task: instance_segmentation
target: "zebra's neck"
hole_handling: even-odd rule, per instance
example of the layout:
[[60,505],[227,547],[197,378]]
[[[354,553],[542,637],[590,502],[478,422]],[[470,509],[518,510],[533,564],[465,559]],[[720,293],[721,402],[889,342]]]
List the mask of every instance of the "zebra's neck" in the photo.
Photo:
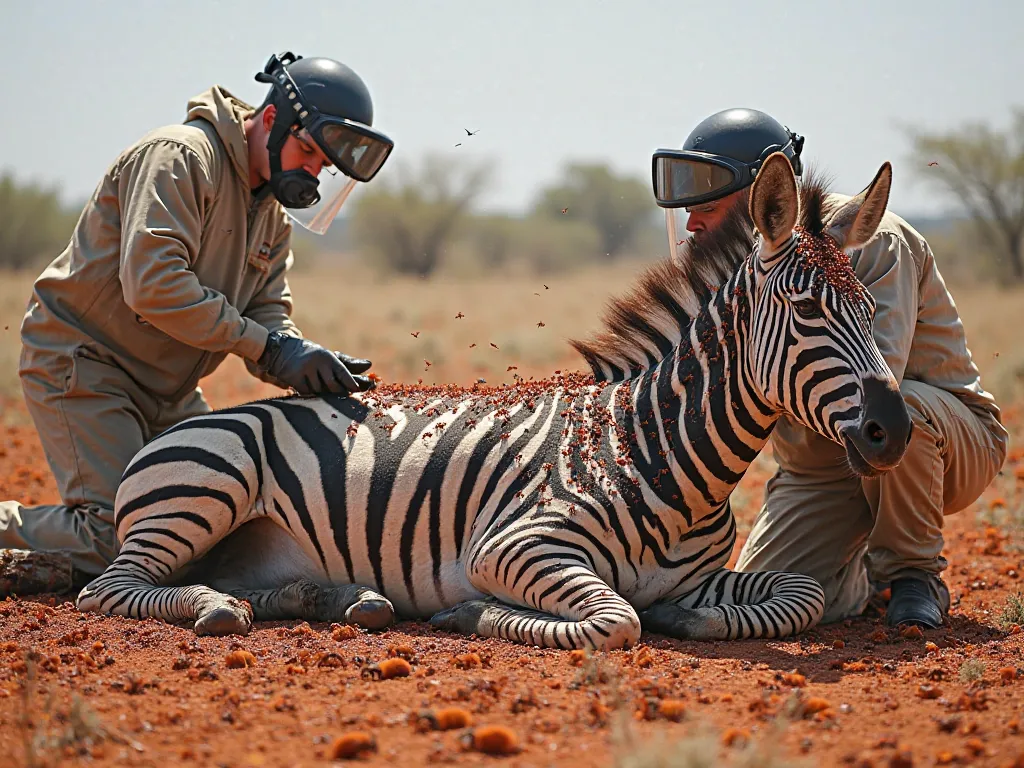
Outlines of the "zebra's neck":
[[643,485],[658,498],[642,495],[650,508],[662,506],[658,514],[672,516],[683,514],[689,525],[720,509],[768,439],[778,415],[764,399],[752,377],[749,358],[752,269],[740,268],[728,282],[715,292],[684,331],[674,353],[636,379],[619,385],[620,391],[628,389],[633,411],[628,417],[632,461]]

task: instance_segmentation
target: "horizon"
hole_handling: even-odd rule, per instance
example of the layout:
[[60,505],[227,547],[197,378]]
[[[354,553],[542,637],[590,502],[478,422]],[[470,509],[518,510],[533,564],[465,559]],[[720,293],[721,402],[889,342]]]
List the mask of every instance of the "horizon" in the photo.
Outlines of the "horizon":
[[[956,212],[956,202],[910,172],[901,124],[945,132],[976,121],[1001,130],[1008,122],[1014,73],[1024,69],[1024,48],[1014,38],[1024,19],[1024,7],[980,2],[969,8],[954,2],[863,3],[853,12],[839,6],[769,9],[747,0],[735,4],[729,14],[709,14],[702,4],[651,0],[627,6],[574,0],[554,5],[525,0],[514,6],[478,6],[462,0],[427,6],[404,0],[381,1],[368,13],[351,1],[311,9],[306,20],[282,36],[279,4],[189,0],[134,5],[108,0],[86,6],[65,1],[27,6],[3,0],[7,14],[0,38],[9,59],[31,72],[31,78],[6,77],[0,90],[7,105],[47,106],[46,119],[8,120],[0,124],[0,140],[6,148],[0,169],[21,181],[60,187],[62,203],[73,207],[88,197],[116,155],[152,128],[183,119],[186,100],[217,83],[251,104],[259,104],[266,90],[252,79],[271,53],[290,50],[304,56],[329,55],[353,67],[367,83],[375,100],[375,125],[396,140],[396,150],[379,178],[393,177],[400,165],[434,151],[496,163],[497,179],[476,209],[514,214],[524,211],[545,186],[556,182],[568,162],[597,162],[649,183],[651,151],[678,145],[694,125],[710,113],[733,106],[761,108],[806,137],[805,160],[831,175],[836,190],[853,194],[868,183],[883,160],[894,163],[891,208],[906,219],[946,217]],[[177,20],[200,19],[193,34],[144,34],[154,28],[174,30]],[[842,29],[843,35],[823,36],[822,29]]]

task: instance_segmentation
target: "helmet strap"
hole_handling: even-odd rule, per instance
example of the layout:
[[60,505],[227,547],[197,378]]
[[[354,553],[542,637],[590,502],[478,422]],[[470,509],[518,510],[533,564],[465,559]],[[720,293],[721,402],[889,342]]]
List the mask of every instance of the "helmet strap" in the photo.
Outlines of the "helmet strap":
[[309,208],[321,200],[318,190],[319,182],[317,178],[304,169],[283,171],[280,154],[287,139],[291,128],[297,121],[292,119],[287,104],[283,104],[275,85],[275,95],[272,102],[275,108],[275,116],[266,147],[268,151],[270,170],[269,190],[285,208]]

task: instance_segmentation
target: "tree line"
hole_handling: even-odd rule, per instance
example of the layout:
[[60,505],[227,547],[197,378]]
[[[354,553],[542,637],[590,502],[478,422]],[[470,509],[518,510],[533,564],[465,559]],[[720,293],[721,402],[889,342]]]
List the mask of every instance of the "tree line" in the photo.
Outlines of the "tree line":
[[[654,204],[649,179],[619,174],[602,163],[568,163],[557,182],[540,190],[524,216],[480,212],[476,204],[493,183],[493,164],[457,162],[450,156],[430,155],[415,166],[401,162],[361,190],[346,213],[342,238],[296,237],[296,249],[302,256],[318,250],[350,250],[385,272],[428,277],[445,265],[482,270],[524,269],[544,273],[629,257],[655,258],[667,252],[662,213]],[[963,276],[1006,283],[1024,283],[1024,109],[1016,108],[1005,132],[976,121],[946,132],[906,130],[911,150],[906,168],[948,197],[962,217],[956,223],[927,234],[942,268]],[[64,250],[80,214],[80,207],[63,204],[57,187],[24,182],[7,172],[0,175],[0,268],[38,270]]]

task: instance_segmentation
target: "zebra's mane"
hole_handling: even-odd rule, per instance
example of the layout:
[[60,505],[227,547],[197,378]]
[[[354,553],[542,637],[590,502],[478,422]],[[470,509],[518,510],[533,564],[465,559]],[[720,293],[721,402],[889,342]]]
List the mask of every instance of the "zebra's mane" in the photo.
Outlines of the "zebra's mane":
[[[665,358],[684,335],[695,317],[709,302],[715,291],[730,279],[752,254],[759,235],[754,228],[744,202],[732,207],[720,226],[712,233],[686,240],[677,258],[668,257],[641,272],[633,288],[623,295],[610,299],[602,317],[604,328],[587,339],[571,339],[569,343],[593,368],[595,360],[606,360],[626,370],[648,367]],[[829,181],[810,168],[799,187],[801,203],[800,230],[813,238],[821,237],[833,206],[827,200]]]

